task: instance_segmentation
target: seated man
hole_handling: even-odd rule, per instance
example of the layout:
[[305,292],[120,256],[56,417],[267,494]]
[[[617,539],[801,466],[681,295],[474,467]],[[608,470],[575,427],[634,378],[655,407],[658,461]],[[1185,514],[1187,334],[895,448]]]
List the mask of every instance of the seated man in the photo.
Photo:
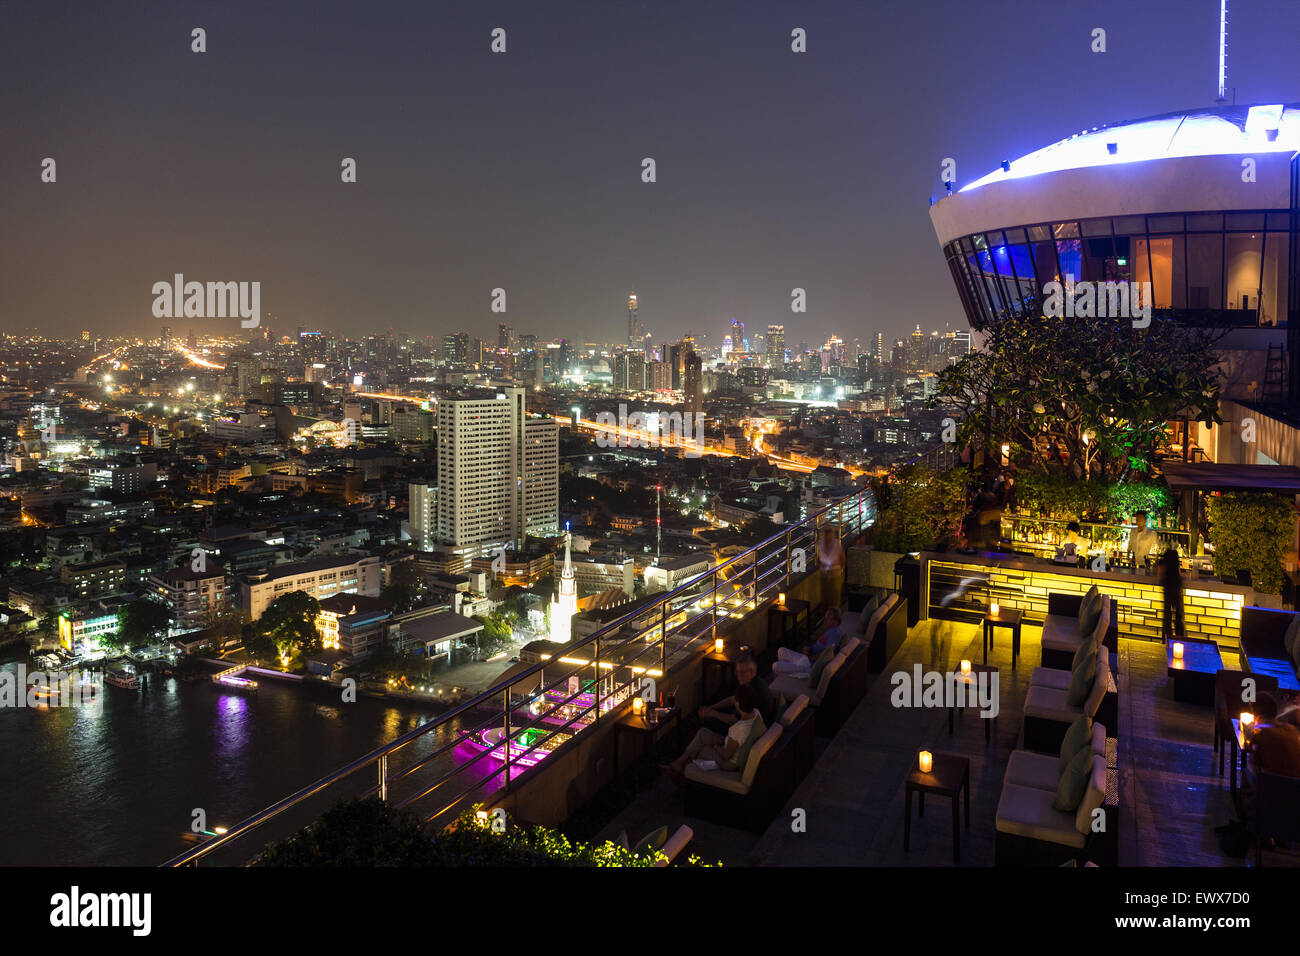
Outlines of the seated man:
[[[758,677],[758,666],[752,655],[744,651],[735,661],[737,684],[742,687],[749,686],[757,696],[759,711],[767,723],[771,724],[778,716],[775,712],[778,701],[762,678]],[[736,699],[734,695],[729,695],[713,704],[701,706],[697,712],[702,726],[722,735],[739,719],[736,712]]]
[[1278,705],[1274,695],[1263,693],[1255,704],[1256,728],[1251,737],[1252,758],[1251,765],[1256,769],[1291,778],[1300,778],[1300,729],[1290,722],[1278,720]]
[[681,756],[670,764],[661,765],[661,769],[670,774],[679,784],[687,763],[695,760],[713,760],[721,770],[744,770],[732,764],[732,760],[747,738],[758,712],[758,699],[753,687],[743,684],[737,690],[735,696],[736,718],[724,736],[704,727],[700,729]]
[[843,636],[842,627],[842,614],[839,608],[829,607],[825,617],[825,628],[815,640],[798,651],[785,648],[778,648],[778,659],[773,665],[773,673],[779,675],[807,676],[811,673],[812,661],[819,656],[829,647],[836,648]]

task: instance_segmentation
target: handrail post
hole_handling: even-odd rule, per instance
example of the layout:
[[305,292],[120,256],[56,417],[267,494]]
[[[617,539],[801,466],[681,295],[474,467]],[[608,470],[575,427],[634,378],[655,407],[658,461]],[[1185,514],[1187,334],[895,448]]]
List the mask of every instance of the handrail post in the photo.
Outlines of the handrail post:
[[756,613],[759,603],[759,573],[758,575],[760,555],[758,546],[756,546],[753,553],[753,578],[754,598],[753,609]]
[[[665,650],[664,653],[666,656],[667,627],[666,616],[667,600],[665,599],[661,604],[660,639]],[[666,669],[665,672],[663,676],[666,676]]]
[[710,646],[713,646],[717,638],[717,607],[718,595],[717,570],[715,566],[712,572],[711,581],[712,592],[711,609],[711,619]]
[[786,533],[785,549],[786,555],[785,566],[784,583],[787,590],[790,586],[792,564],[792,533],[793,529],[789,528]]
[[388,799],[387,774],[388,754],[380,754],[377,762],[379,782],[379,796],[381,800],[386,802]]
[[601,711],[601,683],[600,660],[600,639],[598,635],[594,638],[594,700],[595,702],[593,724],[598,724]]
[[505,785],[508,790],[510,784],[511,732],[510,690],[508,685],[503,692],[504,730],[504,737],[503,742],[505,762]]

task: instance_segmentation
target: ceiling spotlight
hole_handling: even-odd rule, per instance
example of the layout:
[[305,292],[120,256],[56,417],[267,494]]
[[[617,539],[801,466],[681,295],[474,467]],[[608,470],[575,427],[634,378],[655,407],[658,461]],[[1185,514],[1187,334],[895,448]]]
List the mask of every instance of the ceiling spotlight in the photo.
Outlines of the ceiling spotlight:
[[1000,165],[1004,172],[1010,172],[1010,161],[1003,160]]
[[1117,155],[1118,149],[1118,143],[1112,142],[1107,144],[1107,150],[1110,155]]

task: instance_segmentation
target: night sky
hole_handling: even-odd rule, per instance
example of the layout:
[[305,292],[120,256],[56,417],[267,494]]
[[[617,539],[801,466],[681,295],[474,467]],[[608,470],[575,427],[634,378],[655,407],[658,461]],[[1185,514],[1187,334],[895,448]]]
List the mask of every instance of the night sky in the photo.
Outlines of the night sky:
[[[1025,153],[1090,126],[1214,104],[1219,0],[788,2],[526,0],[522,2],[180,3],[5,1],[0,6],[0,331],[156,335],[164,323],[179,332],[229,330],[238,320],[155,320],[150,286],[179,272],[196,281],[257,280],[277,332],[304,326],[358,336],[391,329],[420,336],[463,330],[494,340],[498,321],[544,337],[615,341],[625,334],[627,293],[640,295],[642,321],[659,341],[691,330],[718,345],[733,314],[755,331],[784,322],[789,345],[847,339],[966,324],[926,213],[943,157],[955,157],[960,186]],[[1239,103],[1300,101],[1293,39],[1300,33],[1300,4],[1292,0],[1232,0],[1228,81]],[[790,289],[807,289],[808,314],[790,314]],[[358,160],[358,183],[340,182],[342,158]],[[489,311],[492,288],[507,289],[508,313]],[[208,53],[191,53],[191,28],[206,28]],[[1090,31],[1107,29],[1108,53],[1090,52]],[[792,28],[807,30],[808,53],[790,52]],[[656,159],[658,182],[641,183],[641,158]],[[507,30],[507,53],[490,52],[491,29]],[[41,160],[56,159],[58,183],[40,182]]]

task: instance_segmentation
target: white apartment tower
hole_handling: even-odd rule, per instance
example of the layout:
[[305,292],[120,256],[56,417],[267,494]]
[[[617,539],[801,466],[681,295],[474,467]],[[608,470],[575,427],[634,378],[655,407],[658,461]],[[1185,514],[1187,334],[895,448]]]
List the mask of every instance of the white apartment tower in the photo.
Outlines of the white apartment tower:
[[436,540],[465,560],[488,555],[494,548],[521,549],[525,534],[554,535],[558,530],[558,431],[553,419],[526,417],[524,388],[505,388],[495,399],[441,402],[438,406],[438,469]]
[[408,484],[408,502],[410,534],[415,546],[422,551],[433,551],[437,530],[437,485],[413,482]]

